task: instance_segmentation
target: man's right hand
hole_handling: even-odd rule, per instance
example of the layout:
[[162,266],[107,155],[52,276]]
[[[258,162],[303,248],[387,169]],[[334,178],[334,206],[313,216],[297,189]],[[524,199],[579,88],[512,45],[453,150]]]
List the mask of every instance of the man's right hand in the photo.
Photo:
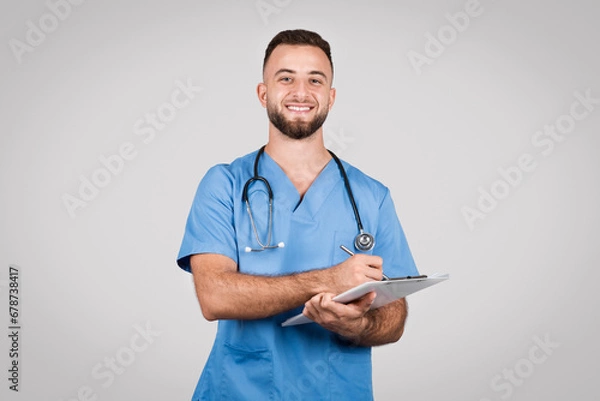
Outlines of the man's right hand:
[[360,284],[371,281],[381,281],[383,277],[382,266],[383,268],[383,259],[377,256],[362,254],[355,254],[339,264],[328,269],[331,274],[330,287],[331,285],[330,293],[339,294]]

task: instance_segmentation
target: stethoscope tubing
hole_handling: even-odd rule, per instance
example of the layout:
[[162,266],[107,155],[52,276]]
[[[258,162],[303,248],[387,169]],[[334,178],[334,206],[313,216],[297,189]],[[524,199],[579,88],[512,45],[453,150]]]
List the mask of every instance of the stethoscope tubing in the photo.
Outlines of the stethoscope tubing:
[[[267,179],[258,174],[258,163],[264,152],[266,144],[259,149],[255,158],[253,169],[254,176],[247,180],[243,188],[242,195],[242,200],[246,205],[247,211],[249,215],[252,228],[256,239],[261,249],[246,247],[247,252],[251,251],[255,252],[282,247],[285,245],[281,242],[276,245],[271,245],[272,223],[272,214],[273,192]],[[269,214],[267,243],[263,244],[259,237],[257,227],[256,227],[248,198],[248,193],[250,185],[258,181],[262,182],[266,187],[269,201]],[[355,239],[355,246],[358,250],[365,251],[369,251],[374,247],[375,241],[372,235],[364,232],[362,223],[347,174],[340,159],[330,150],[328,150],[338,167],[340,171],[344,184],[354,215],[359,233]]]

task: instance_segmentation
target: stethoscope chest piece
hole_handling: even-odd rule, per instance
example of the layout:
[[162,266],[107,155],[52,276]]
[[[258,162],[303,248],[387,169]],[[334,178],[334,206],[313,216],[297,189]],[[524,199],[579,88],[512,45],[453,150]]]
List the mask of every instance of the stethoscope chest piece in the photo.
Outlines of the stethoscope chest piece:
[[358,250],[365,252],[372,250],[375,244],[375,240],[373,236],[371,234],[362,232],[356,236],[354,243],[355,248]]

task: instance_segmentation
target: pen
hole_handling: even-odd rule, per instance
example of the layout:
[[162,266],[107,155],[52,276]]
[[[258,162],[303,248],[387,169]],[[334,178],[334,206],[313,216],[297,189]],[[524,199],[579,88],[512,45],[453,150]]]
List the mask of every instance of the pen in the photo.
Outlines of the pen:
[[[345,246],[344,245],[340,245],[340,248],[344,251],[351,256],[354,256],[354,252],[353,252]],[[386,281],[390,279],[386,276],[386,275],[382,273],[382,281]]]

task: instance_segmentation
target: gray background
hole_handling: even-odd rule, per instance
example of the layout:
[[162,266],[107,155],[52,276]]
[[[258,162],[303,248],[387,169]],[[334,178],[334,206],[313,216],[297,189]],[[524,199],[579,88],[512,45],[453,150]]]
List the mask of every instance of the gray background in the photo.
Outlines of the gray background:
[[[202,320],[190,276],[176,268],[175,259],[196,185],[209,167],[255,150],[267,140],[267,118],[255,95],[264,49],[271,38],[282,29],[303,28],[319,31],[332,45],[338,98],[324,129],[330,148],[389,187],[421,273],[450,272],[451,280],[409,297],[410,315],[403,340],[374,350],[374,386],[377,400],[532,400],[593,399],[598,368],[598,262],[599,147],[600,103],[546,155],[532,143],[535,133],[569,113],[579,91],[600,100],[599,10],[596,1],[479,1],[479,15],[448,41],[442,54],[416,69],[407,58],[411,51],[426,55],[427,33],[452,35],[446,14],[455,15],[473,3],[465,1],[314,1],[266,0],[273,13],[265,15],[252,0],[146,2],[89,1],[62,9],[62,17],[54,27],[47,2],[28,0],[2,3],[0,67],[0,175],[2,320],[8,328],[6,290],[9,264],[21,266],[21,392],[17,395],[7,389],[8,337],[2,335],[2,399],[72,400],[86,385],[98,400],[189,400],[214,338],[216,324]],[[102,165],[98,158],[113,155],[128,142],[136,152],[90,202],[70,216],[62,199],[67,194],[78,197],[81,176],[89,179]],[[136,134],[135,123],[168,103],[179,81],[203,88],[149,141]],[[492,209],[469,226],[462,208],[476,208],[481,191],[494,188],[508,190]],[[20,57],[10,48],[17,40],[25,43],[29,20],[39,27],[40,19],[53,31]],[[515,166],[523,154],[530,154],[536,169],[526,173],[514,187],[502,186],[499,170]],[[124,362],[109,384],[105,358]],[[146,342],[137,334],[144,326],[152,331]]]

